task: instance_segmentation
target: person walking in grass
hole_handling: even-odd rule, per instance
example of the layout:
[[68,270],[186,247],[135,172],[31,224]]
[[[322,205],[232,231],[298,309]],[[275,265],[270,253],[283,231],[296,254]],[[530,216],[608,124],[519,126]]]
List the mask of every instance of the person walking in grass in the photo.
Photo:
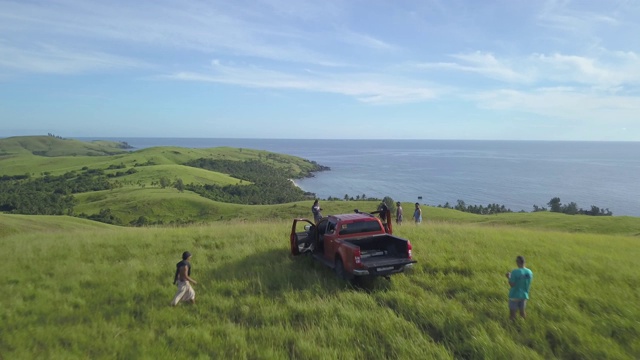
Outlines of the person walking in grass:
[[397,225],[401,225],[403,220],[403,209],[401,205],[401,202],[398,201],[396,204],[397,205],[396,218],[396,223]]
[[525,260],[523,256],[517,256],[516,261],[518,268],[507,273],[506,274],[510,287],[509,298],[510,320],[515,321],[518,310],[520,315],[524,320],[526,317],[526,312],[525,312],[527,300],[529,299],[529,293],[530,287],[533,277],[533,272],[529,269],[525,267]]
[[176,264],[176,271],[173,283],[177,285],[177,291],[171,303],[172,306],[177,306],[179,302],[183,301],[195,304],[195,292],[191,285],[192,284],[198,284],[195,280],[190,277],[191,273],[191,266],[190,261],[192,254],[186,250],[182,255],[182,260]]
[[422,211],[418,202],[415,203],[415,208],[413,217],[416,225],[420,224],[422,221]]

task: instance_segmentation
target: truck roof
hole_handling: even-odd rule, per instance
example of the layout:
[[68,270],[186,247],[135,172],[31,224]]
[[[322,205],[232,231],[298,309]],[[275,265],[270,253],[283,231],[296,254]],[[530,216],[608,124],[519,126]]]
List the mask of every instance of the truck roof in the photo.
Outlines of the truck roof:
[[328,217],[334,217],[341,221],[363,220],[364,219],[376,219],[373,215],[366,213],[349,213],[347,214],[343,214],[331,215]]

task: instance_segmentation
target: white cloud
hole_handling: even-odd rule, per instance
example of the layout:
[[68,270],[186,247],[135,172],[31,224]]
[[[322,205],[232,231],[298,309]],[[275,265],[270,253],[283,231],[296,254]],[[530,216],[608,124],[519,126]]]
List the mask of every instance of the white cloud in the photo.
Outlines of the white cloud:
[[552,84],[577,86],[582,85],[610,91],[618,91],[626,87],[634,87],[640,84],[640,56],[634,52],[614,52],[604,49],[600,49],[592,56],[567,55],[561,53],[545,54],[534,54],[524,57],[500,58],[490,53],[478,51],[472,53],[451,55],[457,62],[422,63],[415,66],[423,70],[447,70],[455,72],[472,73],[504,83],[512,83],[522,85],[547,85]]
[[528,92],[506,89],[484,92],[471,96],[482,108],[506,111],[533,113],[545,117],[587,123],[591,121],[609,123],[637,123],[637,115],[640,111],[640,97],[608,95],[596,92],[590,93],[567,87],[558,87],[556,88],[541,88]]
[[112,3],[67,0],[63,1],[53,1],[46,7],[27,2],[7,3],[0,15],[0,31],[8,36],[12,34],[34,36],[44,43],[61,44],[82,42],[93,44],[116,41],[122,44],[136,44],[159,49],[184,49],[207,53],[248,56],[290,62],[300,62],[323,65],[335,65],[340,63],[328,55],[306,45],[318,35],[298,27],[293,27],[286,22],[273,21],[269,15],[234,7],[234,3],[208,3],[186,0],[177,4],[169,1],[143,2],[127,2],[125,6]]
[[508,82],[527,82],[531,81],[530,76],[523,71],[518,71],[514,70],[511,64],[502,60],[498,60],[493,54],[477,51],[472,53],[451,55],[451,57],[460,60],[460,63],[450,62],[429,63],[419,64],[418,67],[425,69],[448,69],[458,71],[475,73],[483,76]]
[[[70,74],[143,68],[167,75],[164,79],[225,84],[238,87],[337,94],[353,98],[364,104],[400,104],[439,100],[438,108],[464,118],[471,102],[498,112],[524,112],[566,120],[633,121],[639,112],[640,49],[635,38],[639,6],[633,1],[598,2],[546,1],[542,11],[538,2],[501,6],[488,2],[479,3],[436,1],[396,4],[374,2],[258,0],[182,0],[126,1],[58,0],[34,1],[0,0],[0,80],[12,81],[16,72]],[[415,110],[429,107],[404,107],[402,113],[423,116]],[[323,103],[332,99],[319,96],[308,101]],[[212,64],[210,69],[201,69],[208,60]]]
[[542,80],[549,80],[591,85],[596,87],[613,89],[621,86],[630,85],[635,86],[640,84],[640,57],[632,52],[610,52],[602,50],[599,58],[560,54],[544,55],[532,55],[531,60],[538,70],[537,72]]
[[0,43],[0,67],[8,68],[26,72],[62,74],[83,73],[96,70],[100,70],[121,68],[147,67],[151,65],[138,60],[106,53],[89,51],[89,52],[70,49],[63,49],[52,46],[43,45],[35,47],[31,49],[23,49],[6,46]]
[[188,81],[211,82],[257,88],[296,90],[331,93],[354,97],[363,103],[380,104],[390,104],[416,102],[434,99],[438,93],[438,89],[425,87],[410,80],[382,76],[378,74],[326,74],[304,71],[300,74],[270,70],[257,67],[235,67],[222,65],[218,62],[213,62],[214,68],[212,73],[180,72],[163,77],[168,79]]
[[356,33],[348,30],[344,30],[336,34],[336,38],[349,44],[354,45],[360,47],[367,47],[372,49],[389,51],[398,49],[395,46],[386,42],[369,35],[365,34]]
[[589,34],[594,32],[596,27],[603,25],[614,26],[618,24],[619,20],[615,17],[615,13],[610,15],[602,12],[582,10],[573,10],[571,1],[561,0],[547,0],[544,5],[538,17],[538,21],[540,25],[547,27],[564,31],[569,33],[580,34]]
[[319,1],[313,0],[298,0],[294,1],[286,0],[250,0],[252,4],[259,3],[265,4],[275,13],[287,18],[300,19],[306,22],[317,22],[327,18],[339,18],[343,16],[344,12],[341,0],[334,1],[330,0]]

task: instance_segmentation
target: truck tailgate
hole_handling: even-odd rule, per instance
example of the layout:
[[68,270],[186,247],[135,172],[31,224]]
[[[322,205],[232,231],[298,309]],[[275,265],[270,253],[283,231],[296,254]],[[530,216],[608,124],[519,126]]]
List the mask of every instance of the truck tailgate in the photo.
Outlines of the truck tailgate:
[[405,266],[417,262],[408,257],[408,240],[389,235],[377,235],[374,236],[350,240],[346,241],[352,244],[358,246],[361,252],[361,261],[362,267],[368,271],[368,274],[376,276],[382,275],[384,276],[403,271]]
[[406,258],[385,256],[383,257],[378,257],[363,259],[362,262],[363,266],[368,270],[370,275],[386,275],[394,273],[403,271],[405,266],[416,262],[417,261]]

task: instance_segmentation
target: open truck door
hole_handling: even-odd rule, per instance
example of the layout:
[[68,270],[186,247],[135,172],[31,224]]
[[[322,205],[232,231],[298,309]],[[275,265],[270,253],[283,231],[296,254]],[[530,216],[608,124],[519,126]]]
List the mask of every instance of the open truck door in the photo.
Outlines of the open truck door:
[[311,220],[304,218],[298,218],[293,220],[290,237],[290,248],[291,254],[295,256],[307,251],[312,251],[313,247],[317,240],[317,236],[316,225]]

